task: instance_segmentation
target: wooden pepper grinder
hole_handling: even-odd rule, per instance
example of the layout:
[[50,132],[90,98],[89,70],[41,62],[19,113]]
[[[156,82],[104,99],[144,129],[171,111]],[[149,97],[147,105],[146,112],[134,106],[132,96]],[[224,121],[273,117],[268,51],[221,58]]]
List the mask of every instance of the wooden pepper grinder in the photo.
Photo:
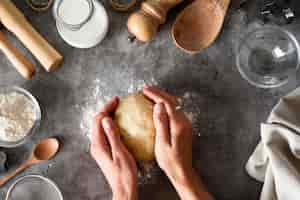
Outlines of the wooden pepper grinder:
[[141,4],[141,9],[130,16],[128,20],[127,25],[129,32],[133,34],[138,40],[145,42],[149,41],[153,38],[157,31],[159,25],[163,24],[165,23],[167,14],[169,10],[177,5],[183,1],[184,0],[147,0]]

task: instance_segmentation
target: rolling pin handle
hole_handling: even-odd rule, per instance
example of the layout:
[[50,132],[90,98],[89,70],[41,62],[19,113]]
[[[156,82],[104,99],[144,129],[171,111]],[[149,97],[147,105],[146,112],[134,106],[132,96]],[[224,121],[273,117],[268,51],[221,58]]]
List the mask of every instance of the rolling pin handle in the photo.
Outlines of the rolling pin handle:
[[6,37],[3,32],[0,31],[0,48],[7,57],[10,62],[11,62],[16,69],[24,78],[29,80],[30,79],[35,75],[36,71],[34,65],[17,49],[10,43]]

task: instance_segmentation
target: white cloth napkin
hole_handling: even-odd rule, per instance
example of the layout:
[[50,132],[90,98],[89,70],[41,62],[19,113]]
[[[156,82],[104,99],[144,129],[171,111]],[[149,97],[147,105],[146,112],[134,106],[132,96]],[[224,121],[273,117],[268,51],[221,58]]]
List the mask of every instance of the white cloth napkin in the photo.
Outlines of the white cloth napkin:
[[260,200],[300,200],[300,87],[287,96],[283,97],[273,109],[267,121],[267,123],[261,124],[261,140],[260,142],[246,164],[246,169],[249,175],[255,179],[264,183],[260,198]]

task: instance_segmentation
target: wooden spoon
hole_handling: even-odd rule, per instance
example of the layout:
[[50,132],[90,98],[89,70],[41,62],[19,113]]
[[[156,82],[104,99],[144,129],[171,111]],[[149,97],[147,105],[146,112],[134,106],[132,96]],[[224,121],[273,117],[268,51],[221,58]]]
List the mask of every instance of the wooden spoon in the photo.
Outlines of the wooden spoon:
[[196,0],[191,4],[189,5],[178,15],[172,28],[172,36],[175,43],[178,47],[188,53],[194,54],[211,45],[215,40],[219,34],[221,30],[227,10],[230,4],[230,0]]
[[12,172],[0,180],[0,187],[16,175],[25,169],[35,164],[41,163],[41,162],[49,160],[55,156],[59,149],[59,142],[57,139],[53,138],[47,138],[49,139],[45,139],[35,146],[33,151],[29,159],[15,170],[16,171]]

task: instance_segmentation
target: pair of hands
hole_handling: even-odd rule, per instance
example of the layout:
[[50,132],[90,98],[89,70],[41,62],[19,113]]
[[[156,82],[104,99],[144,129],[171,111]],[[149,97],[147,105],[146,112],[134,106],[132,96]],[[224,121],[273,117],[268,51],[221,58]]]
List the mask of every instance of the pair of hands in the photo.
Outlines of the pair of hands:
[[[176,189],[182,199],[190,200],[195,199],[209,200],[213,198],[206,191],[197,177],[192,165],[192,125],[184,113],[176,110],[176,98],[154,87],[144,87],[143,94],[155,103],[153,117],[156,133],[155,154],[158,165],[166,174]],[[137,168],[135,160],[123,144],[120,137],[119,131],[111,116],[115,111],[118,106],[119,99],[115,96],[101,111],[96,117],[91,147],[91,154],[101,169],[111,188],[113,195],[113,199],[120,200],[135,200],[138,198],[137,185]]]

